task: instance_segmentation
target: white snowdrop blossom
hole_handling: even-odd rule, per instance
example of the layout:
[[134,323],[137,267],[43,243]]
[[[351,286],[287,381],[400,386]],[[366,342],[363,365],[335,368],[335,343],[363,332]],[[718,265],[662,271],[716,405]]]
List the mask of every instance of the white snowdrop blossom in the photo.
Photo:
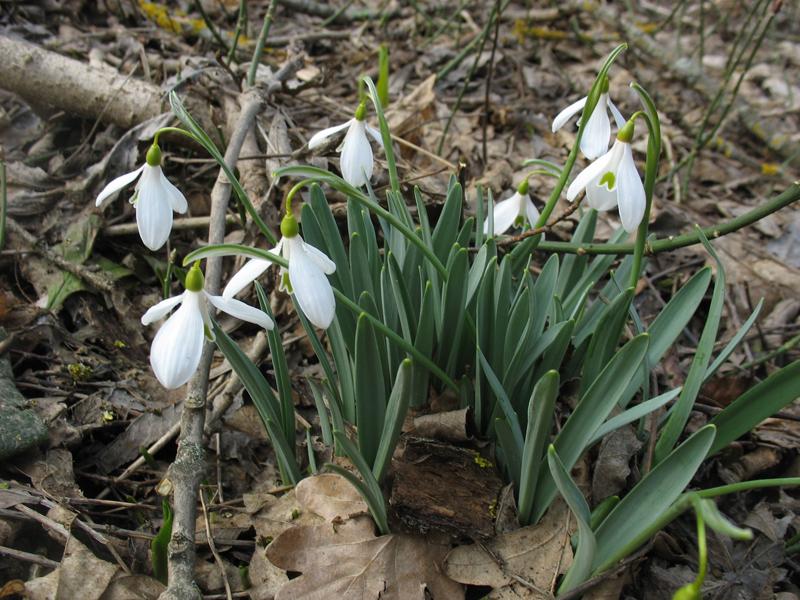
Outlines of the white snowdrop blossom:
[[[280,290],[295,294],[299,307],[312,324],[320,328],[327,329],[332,322],[335,315],[335,301],[332,288],[327,276],[335,272],[336,264],[322,252],[304,241],[299,234],[299,227],[293,215],[287,214],[280,223],[283,236],[270,252],[284,257],[289,263],[288,268],[280,267]],[[260,276],[273,263],[266,259],[251,259],[233,276],[223,291],[223,298],[231,298]]]
[[150,250],[155,251],[162,247],[168,239],[172,227],[173,211],[182,214],[188,210],[187,202],[183,194],[165,177],[160,166],[161,158],[160,148],[154,143],[147,152],[145,164],[134,171],[117,177],[105,186],[96,199],[96,206],[100,206],[106,198],[138,179],[131,202],[135,206],[138,229],[143,242]]
[[[540,215],[528,194],[529,184],[526,178],[518,187],[514,194],[509,198],[495,204],[493,208],[493,236],[504,234],[512,225],[523,226],[526,220],[531,228],[535,227]],[[484,223],[484,233],[488,233],[489,223],[488,217]]]
[[[620,112],[611,100],[608,93],[608,79],[605,78],[599,99],[590,116],[580,141],[580,149],[587,158],[592,160],[607,152],[611,130],[610,123],[607,110],[611,111],[618,128],[622,128],[626,121]],[[558,130],[577,113],[583,109],[587,101],[586,96],[562,110],[555,118],[552,125],[553,134]]]
[[186,383],[198,368],[203,348],[204,338],[213,339],[212,326],[209,315],[208,304],[239,319],[253,323],[269,330],[275,327],[272,319],[262,311],[237,300],[209,294],[203,288],[205,278],[196,263],[186,276],[186,289],[182,294],[162,301],[152,307],[141,317],[142,325],[148,325],[164,317],[175,307],[180,306],[159,329],[152,343],[150,357],[151,366],[159,382],[167,389],[175,389]]
[[624,229],[630,233],[637,229],[645,213],[646,201],[644,188],[632,155],[631,144],[634,129],[632,121],[628,121],[618,134],[615,142],[611,149],[588,166],[574,179],[567,191],[567,199],[572,202],[584,188],[588,205],[599,211],[609,210],[617,206]]
[[374,168],[374,161],[373,154],[367,133],[383,148],[383,143],[380,131],[372,127],[365,122],[366,105],[362,102],[357,109],[353,118],[342,124],[330,127],[316,133],[308,142],[309,149],[314,149],[320,146],[336,133],[347,128],[347,132],[342,143],[336,150],[341,152],[340,159],[340,168],[343,177],[351,186],[360,187],[366,184],[371,178]]

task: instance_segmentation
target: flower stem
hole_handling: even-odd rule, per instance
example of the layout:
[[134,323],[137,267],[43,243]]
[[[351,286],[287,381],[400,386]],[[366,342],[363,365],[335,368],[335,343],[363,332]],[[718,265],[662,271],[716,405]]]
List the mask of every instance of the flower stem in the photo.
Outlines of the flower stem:
[[[702,228],[703,232],[708,239],[714,239],[734,232],[742,228],[752,224],[800,199],[800,181],[794,183],[782,193],[769,201],[740,216],[725,222]],[[569,242],[558,242],[542,241],[536,248],[541,251],[583,255],[588,254],[633,254],[635,250],[634,244],[629,243],[617,244],[604,243],[576,244]],[[652,240],[644,244],[643,255],[648,256],[689,246],[700,243],[700,238],[697,231],[681,235]]]

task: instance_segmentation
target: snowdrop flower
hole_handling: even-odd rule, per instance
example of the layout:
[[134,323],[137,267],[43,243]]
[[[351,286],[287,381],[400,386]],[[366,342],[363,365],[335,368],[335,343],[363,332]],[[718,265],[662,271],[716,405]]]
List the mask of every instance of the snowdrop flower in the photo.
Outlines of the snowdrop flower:
[[584,169],[573,181],[567,191],[567,199],[572,202],[580,192],[585,189],[587,201],[590,207],[600,211],[610,210],[618,205],[621,220],[624,228],[629,233],[635,231],[643,218],[646,202],[644,188],[632,155],[631,145],[634,129],[634,121],[630,120],[621,128],[611,149]]
[[[609,84],[607,77],[603,81],[599,100],[590,116],[580,142],[580,149],[587,158],[591,160],[596,158],[607,151],[611,130],[607,110],[611,111],[618,128],[622,128],[626,121],[608,96]],[[583,108],[588,100],[586,96],[561,111],[555,118],[552,125],[552,132],[554,133]]]
[[[279,290],[295,294],[299,307],[310,321],[319,328],[328,329],[335,315],[335,301],[331,285],[326,275],[334,273],[336,266],[323,252],[305,242],[299,234],[299,226],[293,215],[289,211],[284,217],[281,223],[282,238],[270,252],[282,255],[289,263],[288,269],[281,266]],[[233,276],[223,291],[223,298],[231,298],[261,275],[273,263],[265,259],[251,259]]]
[[275,326],[270,317],[260,310],[234,299],[208,294],[204,289],[204,277],[197,262],[188,272],[185,282],[185,290],[182,294],[162,301],[152,307],[141,317],[142,325],[148,325],[166,316],[174,307],[180,306],[161,327],[152,342],[150,357],[151,366],[159,382],[167,389],[175,389],[186,383],[198,368],[202,352],[205,336],[213,341],[213,336],[209,313],[208,303],[217,308],[237,318],[256,324],[269,330]]
[[[527,221],[530,227],[534,227],[540,215],[528,194],[529,184],[525,178],[510,198],[495,204],[493,211],[493,235],[500,235],[507,231],[512,225],[521,226]],[[484,233],[488,233],[489,223],[488,217],[484,223]]]
[[150,250],[155,251],[162,247],[168,238],[172,227],[172,211],[182,214],[187,211],[187,202],[184,196],[164,175],[161,169],[161,150],[155,142],[147,152],[145,164],[136,170],[118,177],[106,185],[96,199],[96,206],[100,206],[106,198],[139,178],[131,202],[136,208],[137,225],[142,241]]
[[342,124],[327,128],[315,134],[308,142],[308,147],[313,150],[323,144],[334,134],[346,128],[347,132],[342,143],[336,150],[341,151],[340,166],[343,178],[352,186],[357,187],[365,185],[371,178],[374,166],[373,153],[366,134],[370,134],[383,149],[383,143],[380,131],[379,131],[365,123],[366,105],[363,101],[358,107],[353,118]]

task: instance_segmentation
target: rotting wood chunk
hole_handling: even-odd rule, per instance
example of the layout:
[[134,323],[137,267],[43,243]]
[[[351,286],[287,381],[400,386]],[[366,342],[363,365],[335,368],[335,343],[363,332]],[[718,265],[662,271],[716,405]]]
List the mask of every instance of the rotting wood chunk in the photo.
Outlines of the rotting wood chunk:
[[432,529],[441,531],[459,537],[488,538],[494,535],[494,524],[498,500],[503,484],[494,464],[475,450],[423,438],[406,437],[394,463],[394,477],[390,500],[391,507],[404,526],[415,532],[426,533]]

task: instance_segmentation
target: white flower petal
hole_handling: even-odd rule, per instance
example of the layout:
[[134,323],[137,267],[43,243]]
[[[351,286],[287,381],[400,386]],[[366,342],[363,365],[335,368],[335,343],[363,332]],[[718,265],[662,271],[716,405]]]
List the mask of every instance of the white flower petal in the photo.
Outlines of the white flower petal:
[[300,308],[309,320],[318,327],[325,329],[329,327],[335,315],[335,301],[332,288],[326,276],[316,263],[305,251],[299,239],[295,237],[286,241],[292,245],[289,272],[289,278]]
[[169,237],[172,224],[172,210],[168,196],[167,190],[160,185],[160,168],[149,167],[144,170],[138,191],[138,196],[135,204],[138,229],[143,243],[151,250],[155,251],[162,247]]
[[260,326],[265,329],[270,330],[274,328],[274,323],[270,317],[261,310],[238,300],[231,298],[225,298],[221,296],[216,296],[206,293],[206,297],[213,306],[237,318]]
[[[500,202],[496,203],[493,209],[493,235],[501,235],[511,227],[519,213],[519,203],[517,197],[518,193],[516,191],[513,196]],[[488,233],[489,221],[488,217],[484,224],[484,233]]]
[[273,262],[265,259],[251,259],[232,277],[224,289],[222,295],[225,298],[231,298],[237,294],[261,275]]
[[200,304],[203,300],[199,293],[187,293],[181,306],[159,330],[153,341],[150,356],[151,367],[160,383],[167,389],[173,389],[179,387],[188,381],[197,369],[202,352],[204,339],[204,327]]
[[185,292],[179,295],[161,301],[147,310],[145,314],[141,318],[142,325],[148,325],[159,320],[165,316],[177,305],[182,302]]
[[626,120],[608,96],[607,104],[614,118],[616,125],[620,129],[626,124]]
[[373,170],[373,153],[365,132],[365,122],[356,120],[352,124],[345,137],[342,148],[340,166],[343,177],[351,186],[358,187],[364,185],[371,178]]
[[178,213],[182,214],[186,213],[188,209],[188,205],[184,195],[179,189],[170,182],[159,168],[160,174],[160,182],[162,186],[166,191],[172,210]]
[[594,159],[600,156],[608,150],[609,140],[611,132],[610,124],[606,108],[607,104],[607,94],[602,94],[598,102],[587,123],[581,139],[580,148],[584,155],[590,159]]
[[373,138],[379,145],[381,149],[385,149],[384,146],[381,131],[375,128],[374,128],[367,124],[366,126],[366,130]]
[[133,171],[117,177],[106,185],[97,197],[96,202],[96,206],[100,206],[103,201],[111,195],[134,181],[142,172],[146,165],[144,165]]
[[560,112],[555,118],[552,125],[552,132],[554,133],[559,129],[585,106],[588,97],[584,97],[579,100],[571,104]]
[[333,274],[336,270],[336,265],[330,258],[317,248],[303,241],[302,246],[306,253],[317,265],[325,274]]
[[526,195],[525,200],[525,211],[527,219],[531,228],[534,228],[540,216],[540,214],[530,197]]
[[326,128],[314,134],[308,143],[308,148],[312,150],[323,144],[333,135],[339,131],[348,127],[354,119],[352,119],[342,124]]
[[605,170],[611,159],[614,148],[595,160],[580,173],[578,174],[570,185],[567,191],[567,198],[569,202],[573,201],[582,190],[593,180],[599,176]]
[[618,188],[615,184],[613,191],[608,189],[607,184],[599,185],[601,176],[598,176],[587,185],[586,190],[586,200],[589,207],[599,211],[605,211],[613,209],[617,206]]
[[646,202],[644,188],[636,167],[632,154],[630,144],[624,144],[623,155],[617,173],[618,201],[620,217],[625,230],[630,233],[637,229],[644,215]]

